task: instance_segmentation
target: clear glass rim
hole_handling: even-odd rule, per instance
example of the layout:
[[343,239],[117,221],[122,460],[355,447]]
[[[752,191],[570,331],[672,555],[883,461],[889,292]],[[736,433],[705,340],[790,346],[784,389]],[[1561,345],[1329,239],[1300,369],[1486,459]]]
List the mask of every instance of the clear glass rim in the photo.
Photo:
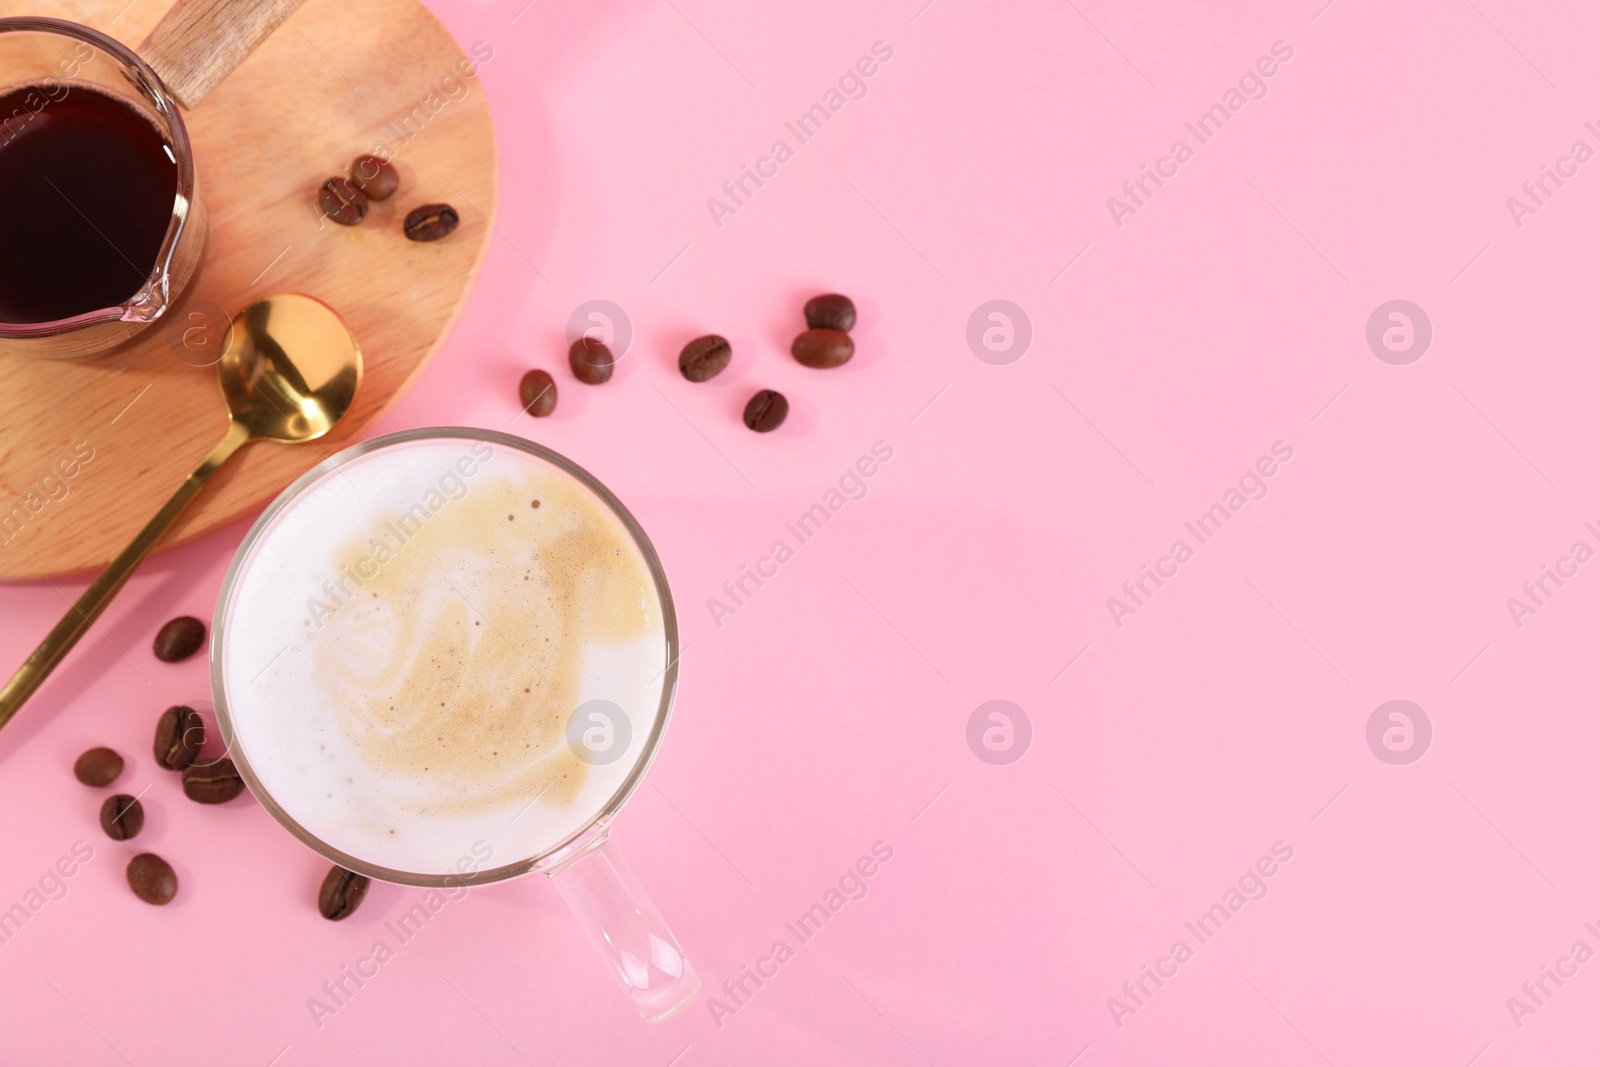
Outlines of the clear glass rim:
[[[351,446],[314,466],[283,491],[254,522],[232,558],[217,599],[210,642],[210,669],[213,703],[227,753],[254,796],[284,828],[315,851],[348,870],[391,883],[432,887],[485,884],[528,874],[590,836],[605,829],[642,782],[656,756],[673,707],[678,674],[679,638],[672,596],[660,559],[642,527],[617,497],[588,471],[555,451],[511,434],[472,427],[443,426],[420,428],[385,434]],[[544,852],[500,866],[474,872],[426,874],[388,869],[350,855],[320,839],[289,815],[262,784],[242,750],[236,748],[236,736],[228,709],[223,660],[229,610],[244,563],[276,518],[312,486],[353,460],[393,446],[432,440],[473,440],[506,447],[535,457],[574,478],[597,497],[629,533],[647,565],[661,605],[667,660],[655,722],[632,769],[595,818]]]
[[169,294],[169,275],[174,255],[186,228],[190,209],[195,197],[196,181],[192,151],[187,130],[179,108],[155,72],[135,52],[105,34],[73,21],[37,16],[0,18],[0,34],[19,32],[45,33],[82,41],[107,54],[120,63],[168,126],[178,169],[177,186],[169,224],[152,270],[138,290],[122,303],[64,319],[22,324],[0,322],[0,339],[31,339],[57,336],[102,323],[121,321],[152,321],[165,312]]

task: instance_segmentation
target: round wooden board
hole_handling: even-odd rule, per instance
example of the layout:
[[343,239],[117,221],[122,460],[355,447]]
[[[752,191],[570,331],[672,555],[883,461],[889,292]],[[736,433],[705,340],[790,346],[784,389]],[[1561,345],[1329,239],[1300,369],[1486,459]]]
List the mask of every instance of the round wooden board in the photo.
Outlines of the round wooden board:
[[[185,115],[211,220],[204,262],[184,301],[127,348],[93,360],[70,362],[0,357],[0,582],[100,569],[128,542],[224,434],[226,415],[213,367],[203,366],[220,338],[200,324],[276,292],[304,292],[328,302],[345,318],[364,352],[365,377],[352,411],[329,437],[303,445],[250,444],[223,469],[177,524],[161,547],[185,543],[260,507],[301,473],[354,440],[399,397],[422,369],[463,305],[486,250],[496,203],[496,148],[488,106],[472,60],[417,0],[309,0],[198,107]],[[328,176],[345,173],[353,157],[382,147],[392,150],[402,185],[393,199],[375,203],[362,225],[342,228],[318,217],[314,190]],[[136,46],[166,11],[160,0],[0,0],[0,15],[47,14],[82,22]],[[451,202],[462,220],[455,234],[431,244],[405,240],[400,223],[409,209],[431,202]]]

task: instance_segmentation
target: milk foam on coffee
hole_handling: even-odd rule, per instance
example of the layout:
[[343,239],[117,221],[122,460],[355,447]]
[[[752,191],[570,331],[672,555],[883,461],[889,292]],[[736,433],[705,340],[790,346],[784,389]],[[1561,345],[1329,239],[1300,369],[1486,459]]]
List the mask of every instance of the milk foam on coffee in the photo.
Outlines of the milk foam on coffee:
[[[448,874],[481,841],[493,846],[495,867],[541,854],[593,820],[641,758],[659,708],[667,655],[662,609],[648,566],[630,535],[602,502],[574,478],[528,454],[475,439],[439,439],[381,447],[324,475],[276,516],[240,567],[225,621],[221,660],[235,747],[285,813],[320,840],[361,860],[410,874]],[[627,719],[589,736],[596,750],[567,740],[575,709],[608,700]],[[626,740],[621,756],[604,747]]]

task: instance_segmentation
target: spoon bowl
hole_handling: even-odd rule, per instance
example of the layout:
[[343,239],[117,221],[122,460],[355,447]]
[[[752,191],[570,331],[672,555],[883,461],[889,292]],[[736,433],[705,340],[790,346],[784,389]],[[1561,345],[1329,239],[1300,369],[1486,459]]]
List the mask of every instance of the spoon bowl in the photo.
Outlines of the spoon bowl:
[[233,421],[246,429],[250,437],[288,443],[313,440],[327,434],[351,407],[363,373],[359,347],[338,315],[325,304],[308,296],[289,294],[265,299],[247,307],[233,319],[218,368],[219,384]]

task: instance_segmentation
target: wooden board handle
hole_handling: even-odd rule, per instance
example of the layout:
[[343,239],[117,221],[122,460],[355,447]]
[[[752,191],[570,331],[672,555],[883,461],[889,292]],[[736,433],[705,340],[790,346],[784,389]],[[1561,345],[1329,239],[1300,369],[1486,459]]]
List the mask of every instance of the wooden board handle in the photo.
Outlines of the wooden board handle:
[[303,0],[178,0],[136,50],[186,109],[193,109],[300,5]]

